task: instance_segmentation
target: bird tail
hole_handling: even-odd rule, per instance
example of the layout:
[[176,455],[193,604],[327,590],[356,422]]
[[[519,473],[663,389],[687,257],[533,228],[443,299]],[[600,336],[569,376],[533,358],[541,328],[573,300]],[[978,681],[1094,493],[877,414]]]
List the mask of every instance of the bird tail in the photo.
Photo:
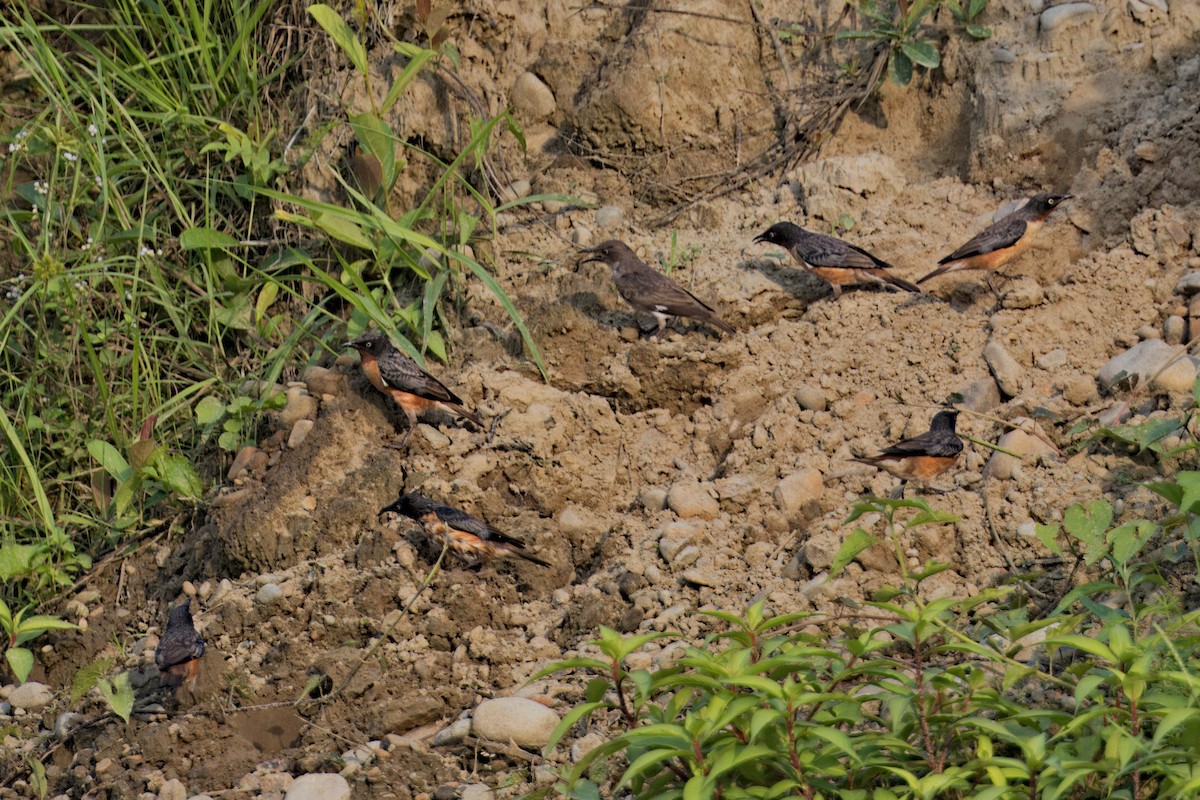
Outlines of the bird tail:
[[706,321],[728,334],[732,334],[736,333],[736,330],[719,318],[713,313]]
[[464,407],[460,405],[448,403],[441,403],[441,406],[458,416],[466,419],[482,430],[486,430],[486,427],[480,418],[474,413],[468,410]]
[[531,562],[544,567],[551,567],[550,563],[522,550],[514,550],[514,553],[520,557]]
[[871,274],[891,285],[896,287],[902,290],[914,293],[921,293],[922,291],[918,286],[906,280],[893,275],[890,270],[872,270]]
[[962,269],[963,261],[953,261],[944,263],[917,281],[918,285],[937,276]]

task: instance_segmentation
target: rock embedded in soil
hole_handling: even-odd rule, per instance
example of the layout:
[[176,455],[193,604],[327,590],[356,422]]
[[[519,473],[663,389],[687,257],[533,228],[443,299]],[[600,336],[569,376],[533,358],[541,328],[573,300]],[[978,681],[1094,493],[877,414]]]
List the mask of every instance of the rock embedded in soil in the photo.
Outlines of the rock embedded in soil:
[[36,682],[27,682],[15,688],[6,700],[15,708],[30,711],[42,708],[53,700],[54,692],[49,686]]
[[541,747],[548,743],[551,734],[559,722],[559,717],[554,711],[535,701],[520,697],[503,697],[483,701],[477,706],[472,716],[472,730],[481,738],[501,742],[512,741],[523,747]]
[[1187,322],[1182,316],[1176,315],[1171,315],[1164,321],[1163,330],[1163,338],[1169,345],[1178,345],[1184,342],[1187,332]]
[[316,419],[318,408],[318,402],[314,397],[297,387],[288,388],[286,404],[280,416],[285,427],[290,427],[302,419]]
[[1043,11],[1040,17],[1040,31],[1046,32],[1064,29],[1085,22],[1089,18],[1097,13],[1097,8],[1093,4],[1084,2],[1077,2],[1054,6]]
[[823,477],[819,470],[811,468],[789,474],[778,482],[774,488],[772,496],[777,507],[792,520],[802,516],[815,516],[819,511],[819,504],[824,491]]
[[283,590],[275,583],[266,583],[255,593],[254,601],[260,605],[271,605],[283,597]]
[[526,124],[542,122],[552,116],[556,109],[556,101],[552,90],[539,78],[531,72],[524,72],[516,79],[510,94],[510,99],[519,118]]
[[961,399],[958,405],[964,409],[976,412],[984,412],[999,406],[1002,401],[999,388],[991,375],[986,375],[969,383],[961,388],[957,392]]
[[310,394],[317,396],[329,394],[334,395],[340,394],[343,383],[343,376],[337,371],[318,366],[310,366],[302,373],[301,378],[308,388]]
[[608,232],[613,232],[623,227],[625,223],[625,216],[623,210],[616,206],[605,206],[596,210],[595,215],[596,226],[601,230]]
[[1020,470],[1029,470],[1034,468],[1042,457],[1053,455],[1056,451],[1041,439],[1017,428],[1004,434],[997,443],[998,447],[1011,451],[1022,457],[1020,459],[997,450],[991,457],[988,468],[993,477],[1003,480],[1011,479],[1017,476]]
[[291,430],[287,443],[288,449],[296,449],[304,442],[314,425],[314,421],[309,419],[301,419],[294,424]]
[[698,518],[708,520],[714,519],[719,514],[719,504],[709,491],[711,484],[703,483],[676,483],[670,487],[667,497],[667,504],[680,518]]
[[1189,270],[1182,275],[1175,287],[1175,293],[1185,296],[1200,293],[1200,270]]
[[828,406],[828,402],[826,394],[821,388],[805,384],[803,384],[796,388],[794,395],[795,399],[802,409],[813,411],[825,411]]
[[1022,387],[1024,372],[1020,366],[999,341],[992,339],[984,347],[983,356],[1001,391],[1007,396],[1014,397],[1019,395]]
[[158,800],[187,800],[188,794],[185,785],[179,779],[171,779],[164,782],[157,795]]
[[492,800],[495,796],[494,792],[485,784],[469,784],[461,788],[459,796],[460,800]]
[[[1182,350],[1158,339],[1150,339],[1139,343],[1112,358],[1100,368],[1097,380],[1102,391],[1109,391],[1125,376],[1137,376],[1139,386],[1156,375],[1153,388],[1169,392],[1190,390],[1196,374],[1196,366]],[[1174,363],[1164,369],[1164,365],[1174,357]]]
[[298,777],[292,784],[285,795],[285,800],[349,800],[351,793],[350,785],[344,777],[338,774],[326,773],[314,773]]

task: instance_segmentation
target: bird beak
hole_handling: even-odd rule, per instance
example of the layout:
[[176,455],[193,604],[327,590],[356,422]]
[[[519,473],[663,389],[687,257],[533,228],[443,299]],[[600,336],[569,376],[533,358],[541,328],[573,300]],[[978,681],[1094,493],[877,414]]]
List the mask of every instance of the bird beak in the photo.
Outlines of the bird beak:
[[575,271],[578,271],[579,267],[586,263],[593,263],[602,260],[597,256],[597,252],[596,248],[584,248],[581,252],[585,255],[577,261],[575,267]]
[[378,515],[382,515],[389,512],[396,513],[400,513],[398,509],[400,501],[398,500],[379,510]]
[[753,243],[761,243],[766,241],[766,234],[760,234],[753,239]]
[[349,340],[343,344],[343,349],[353,348],[357,349],[362,343],[360,339],[353,340]]

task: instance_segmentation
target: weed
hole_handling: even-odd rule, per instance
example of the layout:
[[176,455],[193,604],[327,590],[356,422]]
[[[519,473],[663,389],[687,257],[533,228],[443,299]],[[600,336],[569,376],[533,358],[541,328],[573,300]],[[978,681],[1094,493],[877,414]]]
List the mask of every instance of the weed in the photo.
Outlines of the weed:
[[940,64],[940,54],[935,43],[926,37],[924,26],[926,18],[942,6],[948,7],[955,18],[963,24],[968,35],[976,39],[985,39],[991,36],[991,30],[973,22],[986,7],[988,0],[969,0],[965,8],[956,0],[887,0],[858,0],[856,7],[872,25],[864,30],[840,31],[837,36],[842,39],[875,41],[888,47],[890,51],[887,69],[888,77],[902,87],[911,82],[914,65],[935,70]]

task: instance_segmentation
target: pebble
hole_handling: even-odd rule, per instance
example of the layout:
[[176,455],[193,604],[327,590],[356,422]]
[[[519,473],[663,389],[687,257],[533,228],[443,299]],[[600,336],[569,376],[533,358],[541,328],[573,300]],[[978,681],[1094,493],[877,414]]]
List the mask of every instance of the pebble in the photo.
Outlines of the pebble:
[[95,772],[99,774],[107,772],[114,766],[114,760],[110,757],[105,757],[96,762],[95,767]]
[[640,500],[643,507],[647,510],[654,511],[658,511],[666,508],[668,494],[666,490],[658,487],[647,487],[640,493]]
[[993,339],[988,342],[983,351],[983,356],[996,381],[1001,392],[1006,395],[1014,397],[1020,394],[1023,376],[1023,369],[998,340]]
[[66,738],[70,733],[84,718],[82,714],[68,711],[59,714],[55,721],[53,729],[55,739],[61,740]]
[[828,406],[828,401],[825,393],[821,388],[808,385],[800,385],[795,391],[793,396],[802,409],[813,411],[825,411]]
[[554,114],[556,107],[556,101],[552,91],[537,75],[527,71],[518,76],[510,93],[510,99],[521,120],[526,123],[542,122]]
[[350,777],[357,773],[374,760],[375,754],[374,750],[366,745],[359,745],[343,753],[341,757],[344,766],[340,773],[344,777]]
[[1038,368],[1049,371],[1060,369],[1064,367],[1068,364],[1068,355],[1066,350],[1060,348],[1051,351],[1043,355],[1037,359],[1036,364]]
[[985,412],[1000,405],[1002,399],[996,382],[989,374],[971,382],[957,391],[961,399],[958,405],[964,409],[976,412]]
[[1081,375],[1076,375],[1069,378],[1063,387],[1063,398],[1075,406],[1087,406],[1099,399],[1095,381]]
[[[1180,350],[1159,339],[1150,339],[1139,343],[1112,358],[1100,368],[1097,377],[1102,392],[1111,390],[1124,375],[1137,376],[1139,385],[1148,380],[1159,371],[1168,360],[1176,356]],[[1153,388],[1166,392],[1189,391],[1195,379],[1196,366],[1188,356],[1180,356],[1155,379]]]
[[996,446],[1017,453],[1022,459],[998,451],[994,452],[989,462],[990,474],[994,477],[1005,481],[1016,476],[1021,465],[1034,466],[1040,458],[1054,454],[1054,449],[1041,439],[1022,430],[1010,430],[1001,437]]
[[303,371],[301,379],[307,387],[311,395],[336,395],[340,393],[342,378],[338,372],[319,366],[310,366]]
[[240,450],[231,465],[227,473],[226,480],[232,482],[244,474],[249,468],[255,456],[261,452],[258,448],[252,445],[247,445]]
[[790,518],[794,518],[804,513],[814,516],[819,509],[819,503],[824,491],[823,477],[819,470],[811,468],[789,474],[778,482],[774,488],[772,497],[777,507]]
[[514,741],[518,746],[539,748],[548,743],[551,734],[559,722],[559,717],[554,711],[535,701],[519,697],[503,697],[483,701],[476,708],[472,717],[472,729],[481,738],[502,742]]
[[604,530],[605,526],[604,521],[587,509],[574,505],[569,505],[561,512],[559,518],[559,527],[562,533],[571,536],[580,536],[590,534],[596,534]]
[[15,688],[7,697],[7,701],[16,709],[35,710],[43,707],[50,703],[54,696],[53,690],[47,685],[36,682],[27,682]]
[[1086,18],[1097,13],[1096,7],[1090,3],[1082,2],[1061,4],[1045,9],[1040,16],[1040,30],[1046,32],[1073,25],[1083,22]]
[[682,550],[694,543],[697,531],[694,525],[690,523],[677,522],[665,525],[660,534],[658,543],[660,555],[670,564]]
[[164,782],[157,795],[158,800],[187,800],[188,796],[187,790],[184,784],[179,779],[172,779]]
[[596,210],[595,215],[596,226],[601,230],[608,231],[613,231],[622,227],[625,223],[625,216],[623,210],[616,206],[604,206]]
[[351,788],[346,779],[342,775],[327,773],[315,773],[301,776],[295,779],[285,796],[285,800],[348,800],[351,796]]
[[593,234],[590,229],[580,225],[576,225],[572,231],[572,242],[577,245],[583,247],[587,247],[593,245]]
[[254,597],[255,602],[261,605],[270,605],[274,603],[283,596],[283,591],[276,583],[266,583],[257,591]]
[[492,800],[495,796],[493,791],[485,784],[469,784],[461,788],[459,796],[460,800]]
[[570,748],[570,757],[573,762],[577,762],[597,747],[603,744],[607,741],[605,737],[595,732],[590,732],[575,741]]
[[281,416],[284,427],[292,427],[297,422],[303,419],[311,420],[316,418],[318,410],[318,402],[315,397],[298,388],[290,388],[287,393],[287,400]]
[[1163,330],[1163,338],[1166,343],[1172,345],[1182,344],[1186,340],[1187,324],[1183,317],[1176,315],[1171,315],[1164,321]]
[[1003,295],[1002,304],[1003,308],[1017,310],[1023,310],[1037,307],[1042,304],[1045,294],[1042,288],[1035,279],[1022,277],[1015,280]]
[[435,746],[440,746],[456,744],[461,742],[470,734],[471,728],[471,719],[465,718],[456,721],[447,727],[442,729],[433,738],[431,743]]
[[667,504],[680,518],[698,518],[708,520],[714,519],[719,513],[719,503],[709,492],[710,484],[702,483],[676,483],[670,487],[667,496]]
[[301,419],[295,423],[291,430],[288,440],[287,445],[289,449],[294,449],[300,446],[311,431],[314,425],[314,421],[310,419]]
[[1175,293],[1185,296],[1200,293],[1200,270],[1189,270],[1184,273],[1175,286]]

